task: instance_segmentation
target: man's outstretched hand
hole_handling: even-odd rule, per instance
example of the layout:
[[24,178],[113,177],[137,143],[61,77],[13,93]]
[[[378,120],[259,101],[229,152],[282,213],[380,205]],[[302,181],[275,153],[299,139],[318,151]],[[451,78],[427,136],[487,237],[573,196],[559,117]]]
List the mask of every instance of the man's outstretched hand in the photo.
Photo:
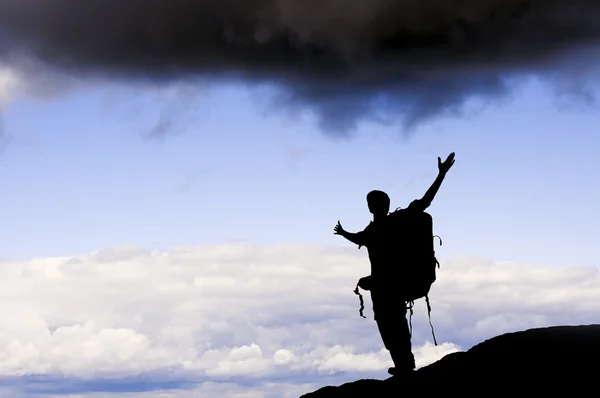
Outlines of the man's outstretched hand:
[[444,174],[447,173],[454,163],[455,161],[454,156],[455,158],[455,154],[453,151],[447,158],[444,162],[441,162],[441,159],[442,158],[438,157],[438,164],[439,172]]
[[334,228],[334,234],[341,235],[345,232],[343,228],[340,223],[340,221],[339,220],[337,224]]

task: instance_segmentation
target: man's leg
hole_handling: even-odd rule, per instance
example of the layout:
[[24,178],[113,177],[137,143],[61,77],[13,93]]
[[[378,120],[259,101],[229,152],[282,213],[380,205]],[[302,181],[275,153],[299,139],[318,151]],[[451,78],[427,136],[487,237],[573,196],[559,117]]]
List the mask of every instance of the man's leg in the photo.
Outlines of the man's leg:
[[410,371],[414,370],[415,366],[414,356],[412,352],[411,338],[406,315],[407,311],[404,303],[394,303],[394,301],[386,301],[384,297],[377,295],[373,298],[373,309],[375,314],[375,318],[385,347],[390,353],[395,367],[397,371]]
[[388,313],[378,314],[376,321],[385,347],[389,350],[396,369],[400,371],[410,371],[414,370],[415,366],[414,356],[412,352],[411,338],[407,320],[406,319],[406,314],[402,315],[402,312],[398,311],[394,314]]
[[401,313],[396,315],[395,319],[396,323],[395,332],[395,343],[390,352],[396,368],[401,371],[411,371],[415,369],[415,360],[412,352],[412,348],[410,331],[406,317],[406,309]]

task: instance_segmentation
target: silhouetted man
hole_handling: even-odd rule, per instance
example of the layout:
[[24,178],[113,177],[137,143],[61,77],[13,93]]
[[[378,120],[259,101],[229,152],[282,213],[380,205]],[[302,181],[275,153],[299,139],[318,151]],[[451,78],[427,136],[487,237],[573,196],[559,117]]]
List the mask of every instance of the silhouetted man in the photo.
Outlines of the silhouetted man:
[[407,313],[407,304],[399,295],[397,281],[398,275],[397,268],[403,266],[397,263],[399,257],[393,253],[404,250],[394,230],[394,223],[412,212],[423,212],[430,206],[444,179],[446,174],[453,164],[455,154],[451,153],[443,163],[438,156],[439,174],[422,199],[413,200],[407,208],[390,214],[390,197],[384,192],[375,190],[368,193],[367,200],[369,210],[373,215],[373,220],[363,231],[356,233],[351,233],[344,230],[339,221],[334,229],[335,233],[358,245],[367,247],[371,266],[371,284],[370,288],[374,315],[385,347],[390,353],[395,366],[387,371],[393,375],[410,373],[416,368],[411,343],[411,335],[406,317]]

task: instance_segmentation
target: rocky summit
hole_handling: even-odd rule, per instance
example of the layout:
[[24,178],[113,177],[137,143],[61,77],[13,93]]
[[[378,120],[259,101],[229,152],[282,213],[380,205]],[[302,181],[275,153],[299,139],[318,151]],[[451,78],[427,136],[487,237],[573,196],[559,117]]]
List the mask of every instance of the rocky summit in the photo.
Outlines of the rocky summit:
[[553,396],[600,396],[600,325],[556,326],[504,334],[485,341],[466,351],[453,353],[430,365],[416,370],[408,377],[395,376],[384,380],[360,380],[337,386],[328,386],[302,396],[301,398],[415,397],[439,396],[443,394],[474,397],[502,394],[516,397],[549,394]]

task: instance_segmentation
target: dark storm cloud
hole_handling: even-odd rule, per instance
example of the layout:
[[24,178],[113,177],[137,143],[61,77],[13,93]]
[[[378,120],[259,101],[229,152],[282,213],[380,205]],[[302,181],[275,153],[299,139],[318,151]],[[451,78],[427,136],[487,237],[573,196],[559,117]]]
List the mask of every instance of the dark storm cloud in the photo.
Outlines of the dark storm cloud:
[[458,110],[465,101],[473,96],[495,97],[508,90],[507,77],[547,70],[558,57],[596,42],[600,35],[600,0],[224,0],[0,0],[0,57],[29,54],[51,67],[73,75],[90,75],[127,80],[150,79],[160,81],[181,80],[189,77],[236,78],[255,83],[273,83],[284,89],[282,104],[312,110],[319,116],[323,127],[332,131],[348,131],[362,118],[374,118],[384,122],[392,115],[403,115],[405,125],[410,126],[444,113]]

